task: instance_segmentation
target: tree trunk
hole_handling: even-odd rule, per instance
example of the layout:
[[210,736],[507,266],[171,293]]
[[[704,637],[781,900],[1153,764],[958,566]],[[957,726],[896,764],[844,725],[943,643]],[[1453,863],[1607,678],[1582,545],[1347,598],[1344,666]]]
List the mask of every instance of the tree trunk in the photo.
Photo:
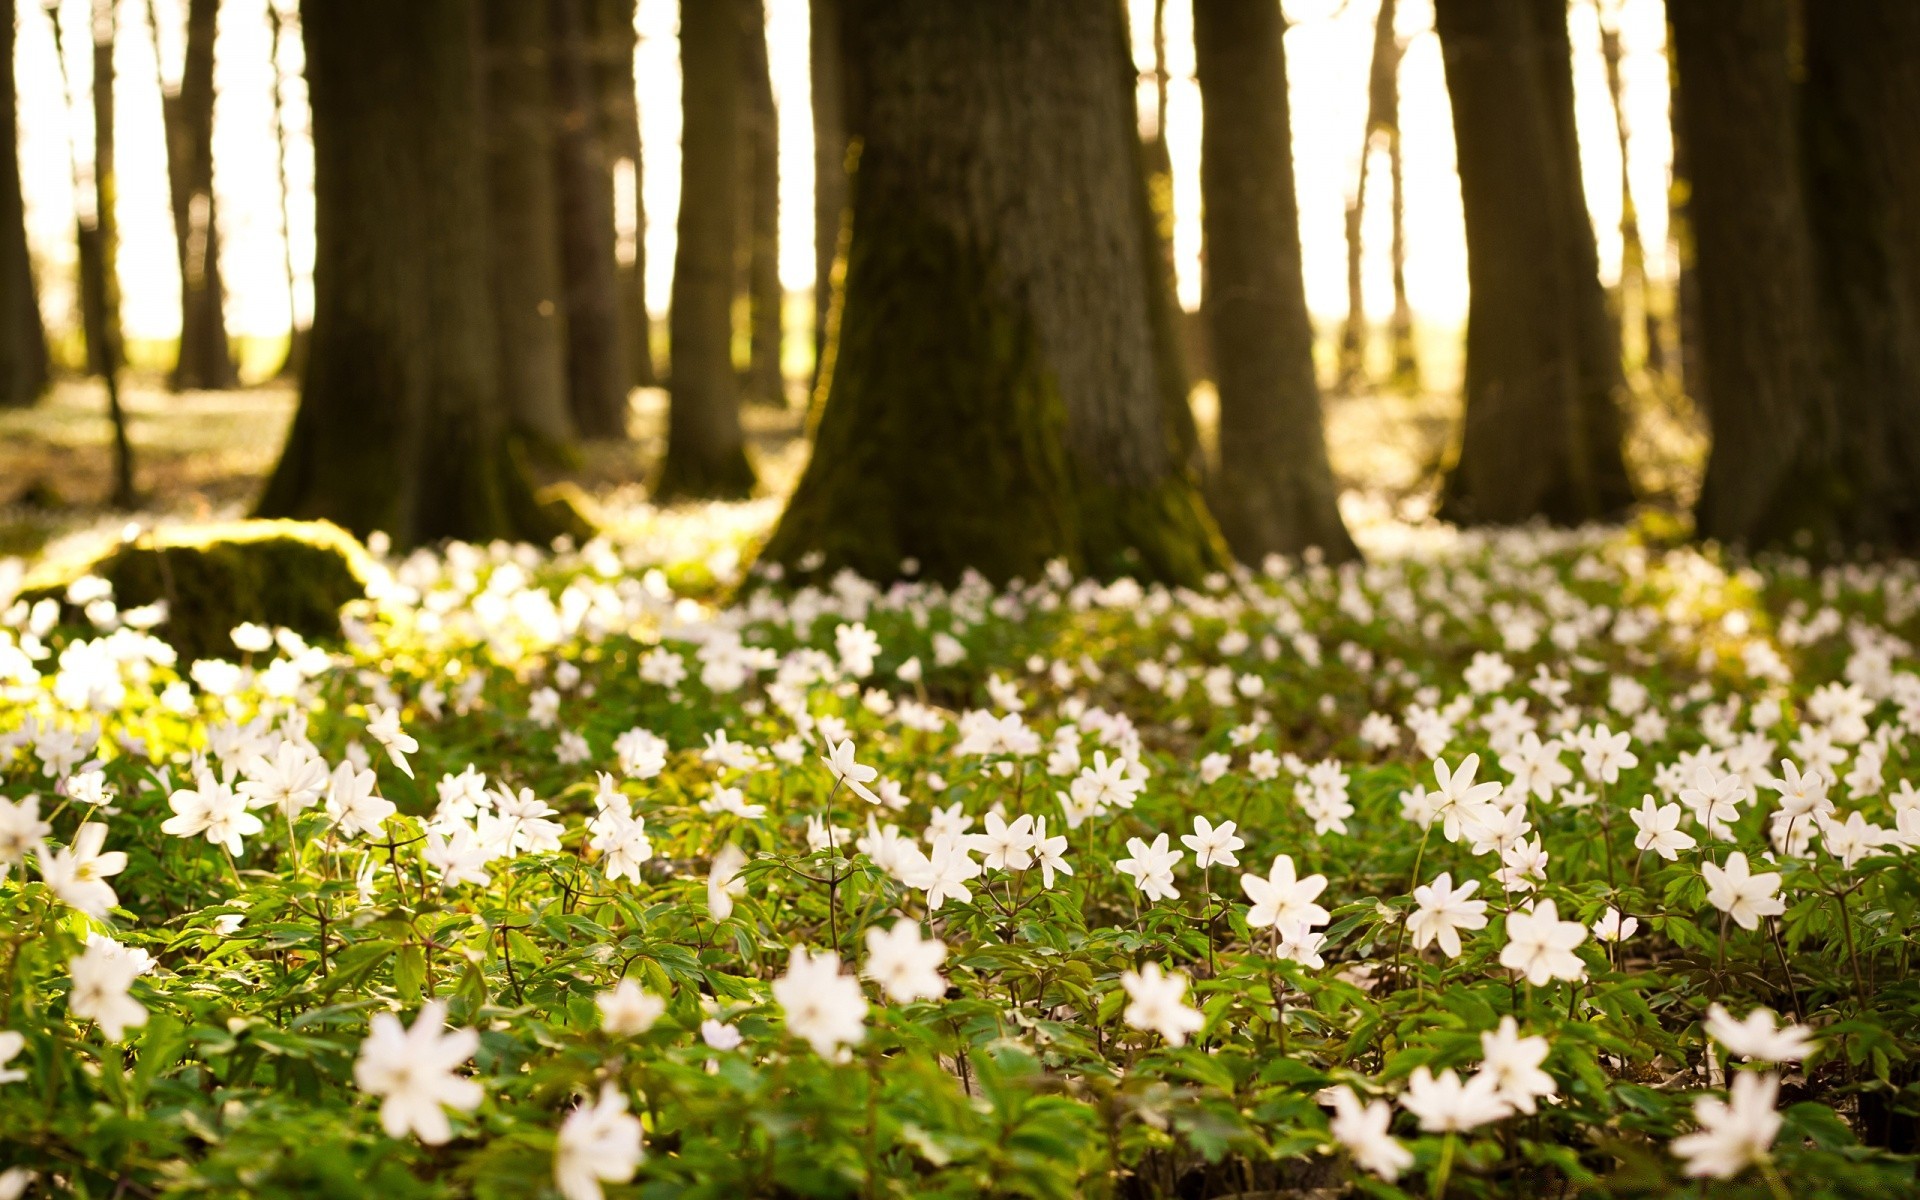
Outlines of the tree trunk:
[[787,403],[781,361],[783,295],[779,277],[779,214],[778,115],[774,101],[766,37],[764,0],[746,0],[746,25],[741,45],[742,87],[743,237],[739,247],[748,306],[749,364],[743,391],[749,401],[784,409]]
[[655,491],[660,499],[741,497],[751,493],[755,476],[746,456],[732,352],[732,309],[735,292],[741,114],[741,53],[747,30],[746,4],[739,0],[682,0],[680,30],[683,87],[682,183],[669,322],[672,369],[667,449]]
[[47,344],[37,298],[26,234],[18,150],[17,104],[13,70],[16,16],[14,0],[0,0],[0,72],[0,189],[0,408],[27,406],[37,401],[47,387],[49,366]]
[[1642,367],[1650,376],[1665,372],[1665,352],[1660,321],[1646,269],[1646,258],[1631,187],[1630,137],[1621,70],[1623,50],[1616,9],[1610,20],[1603,6],[1596,5],[1600,20],[1601,44],[1620,160],[1621,215],[1619,229],[1622,242],[1621,272],[1617,290],[1617,315],[1624,349],[1637,335],[1640,341]]
[[1106,0],[1021,0],[984,7],[967,0],[928,0],[911,6],[867,0],[846,7],[849,60],[863,81],[862,130],[842,312],[812,459],[765,555],[810,576],[847,567],[880,579],[914,572],[951,582],[971,567],[994,579],[1033,578],[1057,557],[1079,571],[1194,582],[1221,563],[1223,548],[1187,467],[1181,396],[1167,372],[1170,324],[1156,320],[1156,272],[1120,8]]
[[1920,542],[1920,206],[1920,78],[1913,69],[1920,52],[1920,9],[1905,0],[1852,0],[1848,3],[1805,5],[1804,151],[1807,167],[1806,200],[1817,270],[1816,280],[1837,414],[1849,509],[1844,524],[1848,542],[1908,549]]
[[260,515],[331,519],[361,536],[384,529],[401,548],[442,539],[548,538],[559,531],[538,506],[510,448],[499,387],[498,348],[489,282],[488,192],[480,81],[478,4],[474,0],[306,0],[302,10],[312,114],[316,210],[315,317],[305,384],[289,440],[260,503]]
[[1338,512],[1337,491],[1327,457],[1301,264],[1281,10],[1275,0],[1193,0],[1196,61],[1203,102],[1202,205],[1207,239],[1213,255],[1204,308],[1211,328],[1219,404],[1219,472],[1210,498],[1228,543],[1241,561],[1257,565],[1269,554],[1296,554],[1313,545],[1339,560],[1357,554]]
[[110,500],[115,507],[130,508],[136,503],[133,456],[127,418],[121,401],[119,372],[124,364],[124,338],[121,320],[121,296],[117,270],[117,179],[115,157],[114,64],[117,18],[114,0],[92,0],[95,218],[91,238],[81,237],[81,272],[84,292],[91,293],[91,303],[82,302],[88,347],[105,386],[114,443],[114,482]]
[[847,157],[849,148],[839,0],[809,0],[809,48],[815,167],[814,219],[816,269],[814,287],[814,384],[817,389],[826,358],[834,291],[834,268],[842,249],[842,234],[848,199]]
[[634,232],[631,259],[623,253],[617,255],[617,284],[626,356],[634,387],[658,386],[651,345],[651,324],[645,296],[646,258],[645,252],[646,218],[640,121],[634,60],[637,38],[635,30],[636,0],[593,0],[595,63],[602,99],[603,123],[614,168],[624,161],[631,164],[633,195],[632,225]]
[[588,44],[587,0],[549,0],[552,91],[556,114],[554,138],[562,276],[566,313],[568,391],[575,425],[583,438],[624,439],[628,436],[629,378],[617,270],[611,163],[601,115],[601,97]]
[[546,0],[482,0],[484,46],[492,301],[499,341],[500,395],[512,429],[549,454],[572,445],[576,436],[567,383],[567,349],[553,148],[548,16]]
[[270,62],[273,73],[271,121],[275,144],[275,162],[282,233],[283,265],[288,291],[289,319],[287,351],[276,374],[277,378],[298,380],[304,371],[309,331],[299,320],[297,276],[293,258],[289,183],[286,170],[287,144],[283,98],[286,77],[281,68],[281,50],[285,21],[280,9],[282,0],[266,0],[265,6],[269,29]]
[[1680,113],[1690,172],[1688,204],[1698,281],[1700,351],[1711,407],[1712,449],[1695,519],[1703,537],[1755,545],[1792,542],[1799,533],[1831,539],[1839,478],[1830,466],[1833,433],[1830,395],[1821,376],[1813,301],[1814,275],[1800,175],[1799,140],[1790,70],[1791,0],[1672,0],[1668,7],[1675,60],[1686,94]]
[[1618,394],[1623,386],[1618,348],[1597,274],[1597,253],[1581,187],[1564,0],[1436,0],[1436,15],[1452,108],[1467,237],[1470,295],[1466,363],[1466,418],[1461,454],[1445,483],[1444,514],[1463,523],[1515,522],[1537,517],[1569,524],[1618,514],[1633,498],[1622,455]]
[[1401,48],[1394,34],[1396,0],[1381,0],[1376,16],[1369,75],[1369,92],[1356,187],[1345,214],[1349,311],[1341,335],[1337,369],[1340,390],[1352,392],[1365,388],[1368,323],[1364,305],[1363,256],[1363,220],[1370,160],[1375,143],[1397,138],[1397,72]]
[[[170,377],[172,390],[228,389],[239,384],[224,321],[224,290],[219,267],[219,238],[213,182],[212,141],[214,97],[214,56],[220,0],[188,0],[184,63],[178,88],[163,90],[162,105],[171,205],[181,286],[181,327],[175,368]],[[152,30],[157,46],[160,34],[157,26]]]

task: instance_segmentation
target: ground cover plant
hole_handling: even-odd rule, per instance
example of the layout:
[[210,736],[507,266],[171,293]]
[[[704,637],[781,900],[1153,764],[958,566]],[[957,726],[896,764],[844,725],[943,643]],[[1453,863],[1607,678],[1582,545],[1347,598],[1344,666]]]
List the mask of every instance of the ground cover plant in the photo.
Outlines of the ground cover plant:
[[734,561],[598,542],[550,554],[498,545],[379,556],[336,641],[243,624],[226,652],[188,661],[169,645],[164,607],[122,608],[97,577],[4,609],[0,685],[0,1195],[809,1196],[1645,1195],[1874,1196],[1913,1194],[1919,999],[1910,969],[1920,805],[1909,745],[1920,728],[1920,568],[1904,561],[1816,569],[1788,557],[1741,564],[1631,531],[1460,533],[1378,526],[1364,566],[1279,560],[1187,590],[1072,579],[877,586],[849,576],[797,590],[765,575],[732,589]]

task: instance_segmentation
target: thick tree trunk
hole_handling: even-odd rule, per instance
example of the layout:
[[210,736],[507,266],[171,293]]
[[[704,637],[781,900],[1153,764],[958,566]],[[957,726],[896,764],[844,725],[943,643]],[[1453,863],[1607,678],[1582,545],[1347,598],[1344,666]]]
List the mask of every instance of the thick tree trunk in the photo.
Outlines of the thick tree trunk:
[[671,392],[667,449],[655,491],[660,499],[741,497],[751,492],[755,477],[746,456],[732,352],[732,309],[735,292],[740,170],[738,149],[741,124],[741,52],[747,31],[746,4],[739,0],[682,0],[680,30],[683,83],[682,184],[670,314]]
[[568,390],[575,425],[582,437],[621,440],[628,436],[629,376],[617,269],[611,164],[601,111],[601,97],[590,51],[587,0],[549,0],[550,54],[556,121],[554,136],[562,274],[566,312]]
[[485,75],[492,299],[499,340],[500,395],[512,428],[549,454],[571,445],[576,437],[567,384],[567,352],[553,147],[547,0],[483,0]]
[[479,67],[477,0],[306,0],[302,10],[312,111],[316,213],[315,318],[303,393],[289,439],[260,504],[261,515],[331,519],[361,536],[384,529],[401,548],[440,539],[548,538],[558,531],[537,504],[509,446],[506,415],[499,395],[498,348],[489,282],[488,195]]
[[1597,274],[1597,251],[1584,203],[1573,123],[1571,67],[1563,0],[1436,0],[1436,19],[1452,106],[1468,246],[1470,301],[1467,338],[1465,427],[1460,458],[1446,480],[1444,512],[1453,519],[1476,523],[1521,521],[1537,517],[1570,524],[1619,513],[1633,498],[1622,455],[1618,398],[1623,381],[1617,343]]
[[840,18],[841,0],[809,0],[809,47],[815,170],[814,216],[816,269],[814,287],[814,383],[817,387],[825,363],[835,287],[833,270],[840,255],[848,197],[847,157],[849,146]]
[[634,387],[654,387],[659,381],[654,367],[651,343],[651,324],[645,297],[646,257],[645,253],[646,217],[640,120],[634,59],[637,41],[635,29],[636,0],[593,0],[595,64],[602,100],[602,119],[611,158],[616,170],[621,162],[630,162],[633,188],[631,221],[634,234],[631,259],[624,254],[617,255],[617,284],[626,356]]
[[0,408],[27,406],[38,400],[48,383],[48,349],[28,250],[18,152],[17,104],[13,70],[16,16],[14,0],[0,0],[0,95],[0,200]]
[[1270,554],[1296,554],[1313,545],[1339,560],[1357,553],[1338,512],[1337,492],[1327,456],[1301,264],[1281,12],[1275,0],[1193,0],[1196,58],[1204,112],[1201,177],[1203,214],[1212,261],[1204,307],[1211,328],[1219,404],[1219,470],[1210,498],[1228,543],[1241,561],[1257,564]]
[[1681,134],[1688,149],[1690,217],[1699,290],[1699,335],[1714,440],[1695,519],[1701,536],[1749,544],[1789,543],[1802,533],[1830,541],[1840,481],[1833,467],[1833,411],[1820,369],[1814,301],[1814,273],[1802,192],[1795,96],[1790,74],[1791,0],[1672,0],[1668,8],[1676,65],[1685,89]]
[[1221,564],[1223,549],[1188,468],[1177,387],[1168,388],[1166,338],[1155,322],[1153,249],[1119,8],[1106,0],[1021,0],[989,6],[954,0],[903,5],[865,0],[846,6],[849,61],[863,81],[862,132],[841,316],[812,460],[766,552],[769,559],[813,575],[848,567],[880,579],[912,571],[950,582],[972,567],[995,579],[1032,578],[1056,557],[1078,570],[1192,581]]
[[1806,79],[1803,87],[1807,201],[1830,378],[1833,382],[1848,508],[1844,529],[1849,542],[1908,548],[1920,543],[1920,74],[1920,7],[1903,0],[1854,0],[1804,7]]
[[162,103],[172,213],[181,286],[181,329],[175,368],[169,379],[173,390],[227,389],[239,385],[224,320],[224,292],[219,263],[219,238],[213,182],[212,141],[214,97],[214,56],[220,0],[188,0],[184,63],[178,89],[163,92]]
[[746,25],[742,41],[742,237],[739,247],[748,310],[749,364],[743,390],[748,401],[783,408],[787,403],[781,361],[783,295],[779,277],[779,215],[778,116],[774,100],[766,38],[764,0],[746,0]]

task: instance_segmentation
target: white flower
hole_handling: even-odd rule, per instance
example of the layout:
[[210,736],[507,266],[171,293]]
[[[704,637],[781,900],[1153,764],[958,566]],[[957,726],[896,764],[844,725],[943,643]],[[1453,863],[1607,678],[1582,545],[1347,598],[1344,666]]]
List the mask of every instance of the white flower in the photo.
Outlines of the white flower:
[[870,803],[878,805],[883,802],[866,785],[874,780],[878,773],[876,768],[855,762],[855,749],[851,740],[847,739],[836,744],[828,741],[829,755],[820,757],[835,779]]
[[1249,873],[1241,876],[1242,889],[1253,903],[1247,918],[1250,928],[1273,928],[1285,922],[1311,927],[1325,924],[1330,918],[1328,910],[1314,902],[1328,884],[1326,878],[1318,873],[1299,880],[1290,855],[1281,854],[1274,859],[1267,878]]
[[373,706],[368,709],[367,732],[384,747],[393,763],[409,777],[413,778],[413,770],[405,755],[418,751],[419,743],[401,728],[398,710],[390,707]]
[[1341,1086],[1326,1093],[1336,1112],[1330,1123],[1330,1133],[1352,1156],[1356,1165],[1388,1181],[1396,1180],[1413,1163],[1414,1155],[1388,1133],[1392,1118],[1392,1109],[1384,1100],[1374,1100],[1364,1105],[1349,1087]]
[[1047,838],[1046,833],[1046,818],[1042,816],[1035,819],[1033,843],[1034,859],[1041,868],[1043,888],[1052,889],[1055,872],[1069,876],[1075,873],[1065,861],[1064,856],[1069,840],[1063,835]]
[[1639,927],[1638,919],[1631,916],[1623,916],[1615,909],[1609,906],[1595,921],[1592,927],[1593,936],[1600,941],[1613,943],[1624,941],[1632,937]]
[[1189,982],[1184,974],[1165,974],[1158,963],[1148,962],[1138,971],[1123,971],[1120,981],[1130,1000],[1123,1013],[1123,1019],[1133,1028],[1158,1033],[1174,1046],[1184,1045],[1188,1035],[1199,1030],[1204,1024],[1204,1015],[1183,1001]]
[[180,837],[203,835],[210,844],[224,846],[229,853],[238,856],[245,850],[241,838],[262,832],[264,827],[260,819],[247,811],[245,800],[224,783],[203,773],[192,790],[184,789],[173,792],[169,798],[169,806],[176,815],[161,824],[164,832]]
[[1557,1093],[1554,1079],[1540,1068],[1549,1050],[1548,1040],[1544,1036],[1519,1037],[1516,1020],[1511,1016],[1504,1016],[1496,1032],[1482,1032],[1481,1038],[1485,1062],[1482,1073],[1492,1079],[1496,1095],[1519,1113],[1534,1114],[1537,1098],[1552,1098]]
[[72,985],[68,1000],[69,1010],[78,1019],[95,1021],[109,1041],[119,1041],[127,1028],[145,1025],[148,1015],[147,1008],[129,995],[131,982],[148,969],[150,959],[144,954],[132,954],[112,939],[91,937],[83,954],[69,960]]
[[325,804],[327,814],[341,832],[348,837],[379,832],[387,819],[393,816],[397,810],[392,802],[373,792],[378,780],[374,772],[358,770],[350,761],[343,760],[334,769],[327,781]]
[[128,857],[120,851],[101,852],[108,826],[97,822],[87,822],[77,828],[72,845],[50,853],[43,844],[38,852],[43,880],[63,902],[102,921],[117,902],[117,894],[105,879],[124,871]]
[[1032,866],[1033,831],[1033,816],[1024,814],[1009,824],[999,813],[989,812],[984,817],[985,833],[965,835],[966,846],[982,854],[982,868],[1005,870],[1024,870]]
[[1706,1033],[1733,1054],[1748,1060],[1757,1059],[1776,1063],[1802,1060],[1815,1050],[1814,1032],[1807,1026],[1789,1023],[1776,1027],[1776,1014],[1766,1007],[1756,1007],[1743,1021],[1736,1021],[1726,1009],[1715,1002],[1709,1006],[1705,1022]]
[[900,920],[889,931],[877,926],[868,927],[865,936],[869,956],[861,974],[878,983],[892,1001],[904,1004],[920,999],[936,999],[945,994],[947,983],[937,970],[948,954],[946,944],[938,939],[922,938],[919,924],[912,920]]
[[707,892],[710,917],[716,922],[727,921],[733,910],[735,897],[745,893],[746,881],[738,878],[739,872],[747,863],[747,856],[736,844],[728,843],[715,854],[710,869]]
[[623,774],[631,779],[646,779],[658,776],[665,769],[668,746],[664,739],[642,728],[633,728],[622,733],[614,741],[613,748]]
[[249,809],[275,808],[288,819],[317,803],[328,788],[329,778],[324,761],[299,742],[282,741],[271,756],[256,756],[249,761],[245,773],[247,777],[236,790],[246,798]]
[[640,1121],[629,1112],[627,1096],[611,1082],[605,1082],[597,1101],[576,1106],[562,1122],[556,1142],[553,1172],[556,1185],[566,1200],[602,1200],[601,1182],[626,1182],[633,1178],[642,1155],[643,1128]]
[[1148,900],[1177,898],[1178,893],[1173,884],[1173,868],[1184,856],[1184,852],[1169,849],[1169,836],[1165,832],[1158,834],[1151,846],[1138,837],[1128,838],[1127,848],[1132,857],[1115,862],[1115,869],[1128,876],[1136,887]]
[[468,1060],[478,1047],[479,1035],[475,1029],[446,1030],[444,1000],[432,1000],[423,1005],[411,1028],[404,1027],[394,1013],[384,1012],[373,1014],[369,1035],[362,1044],[354,1069],[356,1083],[363,1092],[381,1098],[380,1121],[388,1136],[399,1139],[411,1132],[427,1145],[439,1145],[451,1139],[451,1128],[445,1109],[471,1113],[484,1098],[480,1083],[454,1074],[455,1069]]
[[1194,834],[1182,835],[1181,842],[1195,853],[1195,866],[1204,869],[1217,862],[1226,866],[1239,866],[1236,851],[1246,846],[1244,840],[1237,836],[1235,821],[1225,821],[1216,826],[1211,824],[1206,817],[1197,815],[1194,819]]
[[936,911],[949,897],[970,904],[972,895],[965,882],[982,874],[982,865],[974,861],[962,835],[941,834],[934,837],[931,854],[910,867],[906,881],[909,886],[926,892],[926,902],[929,912]]
[[1728,857],[1724,868],[1707,861],[1701,865],[1702,874],[1708,886],[1707,900],[1717,909],[1727,914],[1744,929],[1756,930],[1762,917],[1782,914],[1785,910],[1784,902],[1777,895],[1782,878],[1779,872],[1751,873],[1746,854],[1735,850]]
[[1629,749],[1632,740],[1630,732],[1614,734],[1604,725],[1596,725],[1590,730],[1584,730],[1577,734],[1582,752],[1582,766],[1590,778],[1610,784],[1616,783],[1622,770],[1636,766],[1639,760]]
[[462,823],[454,823],[448,832],[438,827],[428,827],[422,853],[422,860],[435,869],[442,885],[449,887],[464,883],[485,887],[491,882],[491,875],[485,868],[495,855],[478,837],[473,828]]
[[22,864],[26,854],[51,832],[51,825],[39,819],[39,800],[37,796],[30,795],[16,802],[0,796],[0,880],[4,879],[10,868]]
[[1634,845],[1640,851],[1653,851],[1667,861],[1676,861],[1679,851],[1694,847],[1697,843],[1691,835],[1678,829],[1683,812],[1679,804],[1657,806],[1651,796],[1645,796],[1639,809],[1629,810],[1628,814],[1637,828]]
[[1400,1105],[1418,1118],[1422,1130],[1430,1133],[1465,1132],[1510,1115],[1511,1105],[1497,1093],[1494,1077],[1484,1072],[1471,1076],[1463,1083],[1451,1068],[1434,1077],[1426,1065],[1416,1068],[1409,1080],[1407,1090],[1400,1098]]
[[0,1200],[19,1200],[38,1177],[38,1174],[23,1167],[16,1166],[0,1171]]
[[811,955],[804,946],[793,947],[787,972],[772,983],[772,995],[782,1009],[789,1032],[809,1042],[817,1054],[829,1059],[837,1057],[843,1047],[859,1043],[864,1037],[868,1003],[855,978],[841,973],[839,956],[827,950]]
[[1701,1130],[1676,1138],[1671,1145],[1675,1155],[1685,1160],[1684,1172],[1691,1176],[1730,1179],[1752,1164],[1766,1159],[1783,1121],[1775,1109],[1779,1086],[1778,1077],[1771,1073],[1740,1072],[1734,1077],[1729,1103],[1712,1096],[1698,1096],[1694,1102],[1695,1119]]
[[1419,950],[1436,941],[1448,958],[1457,957],[1462,949],[1458,931],[1484,929],[1487,924],[1487,901],[1470,898],[1479,886],[1478,880],[1463,881],[1458,888],[1453,887],[1450,872],[1443,872],[1430,884],[1416,887],[1412,893],[1417,906],[1407,920],[1413,948]]
[[709,1048],[724,1051],[735,1049],[742,1043],[743,1037],[737,1027],[714,1019],[707,1019],[702,1022],[700,1029],[702,1040]]
[[649,1030],[667,1010],[666,1000],[643,989],[632,978],[623,978],[609,991],[597,994],[595,1002],[601,1013],[601,1025],[605,1031],[616,1036],[636,1036]]
[[1507,942],[1500,955],[1500,964],[1516,971],[1536,987],[1556,979],[1577,980],[1585,977],[1585,964],[1574,951],[1588,936],[1587,928],[1579,923],[1560,920],[1554,900],[1542,900],[1528,911],[1511,913],[1506,920]]
[[24,1049],[26,1039],[22,1033],[10,1030],[0,1030],[0,1085],[27,1079],[27,1072],[21,1069],[7,1067]]

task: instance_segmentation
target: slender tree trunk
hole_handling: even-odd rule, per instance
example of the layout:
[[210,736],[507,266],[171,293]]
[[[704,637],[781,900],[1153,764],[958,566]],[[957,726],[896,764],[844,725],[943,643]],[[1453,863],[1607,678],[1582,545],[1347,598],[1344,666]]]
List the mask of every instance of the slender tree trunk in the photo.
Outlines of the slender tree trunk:
[[547,0],[481,0],[484,44],[492,299],[499,340],[501,398],[512,428],[549,454],[572,445],[576,435],[567,386],[567,346],[554,164]]
[[732,352],[732,308],[735,293],[740,171],[738,150],[742,116],[740,55],[747,32],[747,6],[740,0],[682,0],[680,30],[683,89],[682,184],[669,322],[672,365],[668,444],[655,492],[663,500],[749,495],[756,480],[746,456]]
[[1680,391],[1687,395],[1699,413],[1711,413],[1700,344],[1698,284],[1689,192],[1692,174],[1686,138],[1685,87],[1670,47],[1669,52],[1669,120],[1672,132],[1672,159],[1668,192],[1668,229],[1675,256],[1675,275],[1672,298],[1671,342],[1675,351],[1672,361],[1672,376]]
[[566,312],[568,386],[575,427],[584,438],[624,439],[628,436],[629,380],[616,256],[611,164],[601,111],[601,96],[590,55],[587,0],[549,0],[552,93],[557,116],[554,137],[562,273]]
[[1211,500],[1228,543],[1241,561],[1258,565],[1269,554],[1296,554],[1313,545],[1337,560],[1357,554],[1338,511],[1337,492],[1327,456],[1301,263],[1281,9],[1273,0],[1193,0],[1196,59],[1203,102],[1202,207],[1213,260],[1204,307],[1211,328],[1219,401],[1219,470]]
[[1388,134],[1391,236],[1390,249],[1393,308],[1389,325],[1391,374],[1389,380],[1395,389],[1408,394],[1417,393],[1422,386],[1412,311],[1406,284],[1406,253],[1403,154],[1402,137],[1398,122],[1397,85],[1396,81],[1392,119]]
[[261,515],[332,519],[360,536],[384,529],[401,548],[441,539],[548,538],[559,531],[538,505],[509,447],[507,417],[499,393],[498,348],[489,281],[488,199],[477,0],[306,0],[302,10],[313,127],[316,219],[315,318],[303,392],[289,439],[260,504]]
[[862,131],[842,313],[812,460],[765,555],[812,577],[847,566],[878,579],[914,572],[950,582],[972,567],[995,579],[1034,578],[1056,557],[1078,570],[1192,581],[1220,565],[1223,550],[1187,465],[1178,389],[1168,387],[1167,337],[1155,320],[1153,248],[1120,9],[1106,0],[1017,0],[985,7],[966,0],[931,0],[911,5],[865,0],[846,6],[849,59],[864,82]]
[[1436,18],[1452,106],[1468,246],[1470,297],[1467,343],[1465,428],[1460,458],[1446,480],[1443,511],[1454,519],[1476,523],[1521,521],[1537,517],[1570,524],[1618,513],[1632,498],[1622,454],[1618,394],[1623,386],[1617,344],[1597,274],[1597,251],[1584,203],[1573,127],[1571,65],[1562,0],[1436,0]]
[[14,0],[0,0],[0,85],[0,201],[0,408],[27,406],[37,401],[47,386],[49,365],[46,338],[37,298],[27,240],[18,151],[17,102],[13,71],[16,17]]
[[1833,466],[1833,409],[1820,369],[1813,300],[1814,272],[1802,190],[1795,95],[1790,75],[1791,0],[1671,0],[1668,7],[1675,62],[1685,90],[1681,131],[1689,156],[1689,211],[1699,289],[1699,332],[1713,443],[1695,520],[1701,536],[1754,545],[1788,543],[1804,533],[1831,540],[1839,480]]
[[[181,330],[175,367],[169,379],[173,390],[227,389],[239,385],[224,320],[224,292],[219,263],[219,238],[213,182],[212,141],[214,98],[214,57],[220,0],[188,0],[184,63],[178,87],[162,87],[162,115],[166,142],[170,196],[181,287]],[[157,55],[160,36],[156,9],[149,0],[148,15]]]
[[136,503],[133,451],[120,391],[120,373],[125,361],[117,265],[117,181],[115,163],[114,66],[117,14],[113,0],[92,0],[94,157],[93,168],[93,222],[89,228],[83,215],[78,227],[83,324],[93,370],[104,382],[114,447],[114,481],[109,502],[117,508],[130,508]]
[[826,358],[835,285],[834,270],[842,249],[842,235],[848,195],[847,157],[849,148],[844,75],[841,49],[840,0],[809,0],[809,49],[815,168],[814,216],[816,269],[814,287],[814,385],[817,389]]
[[1902,0],[1854,0],[1804,6],[1805,53],[1804,116],[1807,201],[1830,378],[1833,382],[1848,507],[1844,528],[1849,543],[1908,548],[1920,543],[1920,74],[1920,7]]
[[283,266],[288,290],[289,322],[287,351],[276,374],[278,378],[299,380],[305,364],[309,331],[299,320],[297,275],[293,258],[292,239],[291,194],[286,167],[288,149],[283,96],[286,78],[281,66],[281,46],[285,31],[285,19],[280,8],[282,0],[265,0],[270,40],[270,60],[273,73],[273,89],[271,101],[271,121],[275,142],[275,163],[282,234]]
[[645,296],[646,259],[645,252],[646,221],[641,135],[634,58],[637,43],[635,0],[593,0],[595,60],[602,98],[603,123],[614,168],[624,161],[631,165],[634,240],[631,259],[622,254],[617,257],[618,292],[627,359],[634,387],[652,387],[658,384],[651,347],[651,324]]
[[748,305],[749,365],[743,391],[748,401],[783,408],[787,404],[781,362],[783,296],[779,278],[779,216],[778,115],[774,101],[766,37],[764,0],[746,0],[746,24],[741,45],[743,116],[742,240],[739,246]]
[[1363,220],[1370,162],[1375,145],[1397,138],[1397,72],[1402,49],[1394,33],[1396,0],[1381,0],[1376,16],[1369,75],[1369,95],[1355,192],[1346,211],[1346,226],[1349,312],[1341,334],[1338,371],[1340,389],[1355,392],[1365,387],[1368,322],[1364,306],[1363,253]]
[[1620,159],[1621,215],[1619,229],[1622,241],[1621,273],[1617,289],[1617,312],[1623,346],[1639,337],[1643,368],[1652,375],[1664,372],[1665,353],[1659,316],[1646,271],[1646,257],[1631,187],[1630,136],[1621,70],[1623,51],[1617,9],[1610,17],[1604,0],[1596,0],[1605,68]]

